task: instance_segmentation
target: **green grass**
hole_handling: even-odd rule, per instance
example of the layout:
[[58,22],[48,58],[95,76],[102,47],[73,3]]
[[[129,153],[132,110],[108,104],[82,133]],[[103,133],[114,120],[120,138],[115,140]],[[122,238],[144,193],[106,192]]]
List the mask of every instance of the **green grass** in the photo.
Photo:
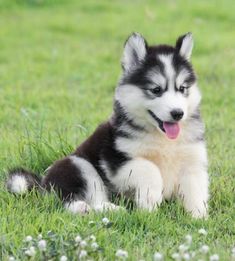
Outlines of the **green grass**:
[[[120,248],[128,251],[130,260],[152,260],[154,251],[159,251],[165,255],[167,261],[176,250],[186,234],[191,234],[193,238],[192,249],[197,249],[201,243],[210,245],[210,254],[216,253],[220,255],[220,260],[231,260],[231,249],[235,242],[235,193],[234,189],[235,171],[235,51],[234,16],[235,4],[234,0],[214,1],[170,1],[108,1],[17,0],[0,0],[0,152],[0,179],[1,183],[0,200],[0,260],[7,260],[8,255],[13,255],[20,260],[26,259],[22,249],[25,245],[23,239],[28,235],[35,237],[41,232],[45,238],[49,230],[56,234],[51,243],[51,249],[59,255],[65,254],[70,256],[69,260],[77,260],[75,253],[68,250],[72,239],[79,233],[83,236],[94,233],[102,249],[93,255],[94,260],[115,260],[115,251]],[[91,214],[85,217],[74,216],[64,211],[60,203],[53,195],[38,195],[34,193],[18,198],[7,193],[4,187],[5,171],[10,167],[22,165],[42,174],[45,168],[53,161],[69,153],[95,129],[97,125],[108,117],[112,111],[112,99],[114,88],[121,71],[119,64],[124,40],[132,31],[139,31],[152,43],[174,43],[178,35],[192,30],[195,40],[195,47],[193,55],[193,63],[199,77],[199,82],[203,95],[202,110],[207,129],[207,140],[210,166],[209,171],[211,183],[210,188],[210,217],[206,220],[192,220],[177,203],[164,203],[158,211],[150,214],[139,211],[115,214],[107,212],[106,216],[114,223],[110,228],[97,229],[96,225],[92,229],[87,223],[92,220],[99,223],[104,215]],[[199,236],[198,231],[202,226],[209,232],[206,237]]]

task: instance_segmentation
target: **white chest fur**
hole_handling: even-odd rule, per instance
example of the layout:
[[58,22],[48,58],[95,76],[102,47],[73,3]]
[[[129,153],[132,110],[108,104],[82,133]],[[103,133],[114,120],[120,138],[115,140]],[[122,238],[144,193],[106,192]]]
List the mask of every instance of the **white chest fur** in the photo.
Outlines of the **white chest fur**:
[[144,134],[140,137],[132,139],[118,138],[116,144],[118,149],[127,153],[134,158],[141,157],[149,160],[158,166],[163,180],[163,197],[167,199],[176,194],[178,190],[180,174],[181,175],[189,168],[198,164],[206,164],[207,159],[206,154],[205,146],[203,142],[192,143],[188,143],[183,140],[182,137],[175,140],[170,140],[158,133],[154,134]]

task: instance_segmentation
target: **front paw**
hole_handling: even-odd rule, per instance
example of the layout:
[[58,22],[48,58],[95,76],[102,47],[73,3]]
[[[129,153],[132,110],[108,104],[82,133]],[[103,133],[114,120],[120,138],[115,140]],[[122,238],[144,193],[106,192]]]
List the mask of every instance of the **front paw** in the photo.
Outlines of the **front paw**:
[[145,194],[140,196],[141,195],[138,195],[136,201],[138,209],[139,208],[151,212],[157,209],[160,204],[161,204],[162,200],[162,194],[160,193],[151,193],[149,192]]
[[208,214],[207,205],[202,206],[204,207],[190,209],[189,211],[191,214],[193,218],[198,219],[208,219]]
[[113,211],[125,210],[126,209],[122,207],[114,204],[110,202],[103,202],[94,206],[94,210],[97,212]]

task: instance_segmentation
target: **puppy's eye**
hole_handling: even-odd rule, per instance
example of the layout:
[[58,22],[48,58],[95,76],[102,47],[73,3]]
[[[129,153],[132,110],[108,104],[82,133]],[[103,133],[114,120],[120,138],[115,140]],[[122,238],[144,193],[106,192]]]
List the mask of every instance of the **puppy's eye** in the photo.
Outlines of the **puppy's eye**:
[[151,92],[156,95],[157,95],[161,94],[162,90],[160,86],[156,86],[155,88],[151,89]]
[[179,90],[181,93],[185,93],[186,90],[188,88],[186,87],[183,85],[182,84],[179,88]]

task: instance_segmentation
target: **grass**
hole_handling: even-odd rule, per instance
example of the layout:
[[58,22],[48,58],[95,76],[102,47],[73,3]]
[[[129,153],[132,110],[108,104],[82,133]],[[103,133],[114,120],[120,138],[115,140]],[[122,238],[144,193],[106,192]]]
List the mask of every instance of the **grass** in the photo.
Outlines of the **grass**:
[[[221,260],[231,260],[231,249],[235,242],[235,193],[234,189],[235,169],[234,157],[235,151],[235,87],[235,53],[234,16],[235,2],[231,0],[217,1],[172,1],[111,1],[16,0],[0,0],[0,137],[0,180],[1,184],[0,199],[0,260],[7,260],[9,255],[13,255],[19,260],[27,259],[22,250],[26,243],[22,240],[29,234],[35,238],[40,233],[48,239],[48,230],[54,235],[50,249],[59,255],[65,254],[69,256],[69,260],[77,260],[75,252],[69,250],[73,238],[79,233],[83,236],[94,233],[102,249],[92,255],[95,260],[115,260],[116,249],[125,249],[129,254],[128,260],[152,260],[155,251],[160,251],[169,260],[172,253],[176,252],[186,234],[191,234],[193,238],[192,250],[197,250],[200,244],[210,245],[210,254],[217,253]],[[173,202],[163,204],[158,211],[150,214],[135,210],[131,212],[115,214],[111,213],[105,215],[113,222],[110,228],[97,229],[97,224],[91,228],[88,223],[92,220],[99,223],[104,216],[92,214],[85,217],[74,216],[64,211],[60,203],[53,195],[40,195],[34,193],[18,198],[8,194],[4,188],[5,172],[8,168],[21,165],[43,174],[44,169],[53,161],[69,153],[95,129],[97,125],[108,117],[112,111],[112,99],[114,88],[121,71],[119,63],[124,40],[133,31],[139,31],[152,43],[174,43],[177,36],[191,30],[194,34],[195,44],[193,63],[199,77],[199,82],[203,95],[202,110],[207,129],[207,140],[210,166],[209,171],[211,183],[210,188],[210,217],[206,220],[193,220],[185,213],[180,205]],[[197,230],[203,227],[209,232],[205,238],[199,235]]]

